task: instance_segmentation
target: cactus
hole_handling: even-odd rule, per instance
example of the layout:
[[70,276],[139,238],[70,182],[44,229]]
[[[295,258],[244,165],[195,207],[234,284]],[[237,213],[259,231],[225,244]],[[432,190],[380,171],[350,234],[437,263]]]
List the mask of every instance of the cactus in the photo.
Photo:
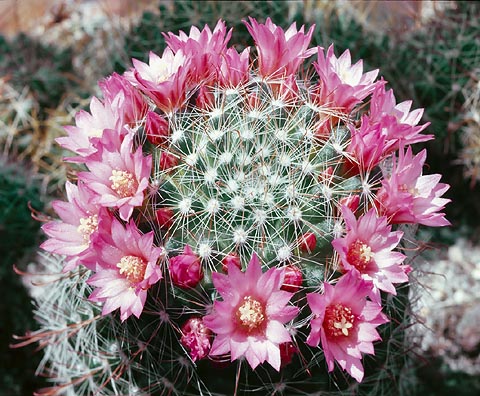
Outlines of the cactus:
[[[392,377],[397,379],[404,326],[408,325],[407,281],[411,268],[402,250],[407,225],[448,226],[442,210],[449,200],[442,197],[449,185],[439,183],[440,175],[421,175],[427,151],[414,154],[411,145],[433,138],[422,133],[427,125],[418,125],[423,110],[410,110],[411,102],[396,103],[392,90],[387,90],[377,70],[364,73],[361,61],[352,65],[348,50],[337,59],[333,48],[309,48],[314,28],[290,26],[286,32],[269,19],[263,24],[251,18],[243,23],[257,45],[239,52],[228,44],[231,34],[222,20],[213,28],[192,28],[189,33],[165,33],[167,47],[161,56],[150,51],[148,63],[134,59],[132,68],[121,75],[115,73],[100,83],[104,98],[91,98],[90,112],[81,111],[58,143],[75,154],[67,160],[84,166],[66,186],[67,201],[55,201],[52,206],[62,220],[50,221],[42,227],[49,238],[43,244],[42,262],[49,274],[46,291],[37,297],[39,330],[28,335],[23,343],[40,342],[46,351],[39,371],[50,373],[54,386],[39,393],[106,394],[336,394],[387,392]],[[316,54],[316,59],[309,68],[307,60]]]

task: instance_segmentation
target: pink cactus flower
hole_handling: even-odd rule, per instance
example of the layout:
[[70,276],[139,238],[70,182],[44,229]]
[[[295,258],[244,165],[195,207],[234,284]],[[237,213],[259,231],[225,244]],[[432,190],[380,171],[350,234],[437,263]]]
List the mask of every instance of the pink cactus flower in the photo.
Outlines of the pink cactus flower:
[[189,245],[185,245],[183,253],[177,256],[171,257],[169,260],[168,270],[173,284],[183,288],[195,288],[204,276],[200,258],[196,255],[194,253]]
[[221,59],[218,74],[218,83],[220,87],[231,88],[233,89],[247,82],[249,77],[250,48],[247,48],[239,54],[236,49],[230,48],[226,50],[225,54]]
[[178,36],[170,32],[164,36],[168,46],[174,53],[183,52],[191,61],[189,68],[190,76],[194,84],[216,77],[221,60],[221,56],[225,54],[227,44],[231,37],[232,29],[227,32],[226,26],[224,22],[219,19],[213,31],[206,25],[201,32],[196,26],[191,27],[189,37],[181,30]]
[[286,76],[296,74],[304,59],[309,57],[316,52],[316,48],[308,49],[313,34],[314,26],[311,27],[305,35],[303,25],[298,31],[295,22],[285,31],[280,27],[276,25],[268,17],[265,24],[258,23],[254,18],[249,17],[249,22],[243,21],[255,42],[258,54],[258,65],[259,75],[265,78],[277,78]]
[[212,336],[212,332],[207,328],[200,317],[193,317],[188,319],[181,329],[182,335],[180,339],[181,344],[186,348],[187,348],[191,357],[194,362],[207,356],[211,346],[210,340]]
[[433,139],[433,135],[422,135],[421,132],[431,123],[426,123],[422,125],[417,125],[421,119],[423,113],[423,109],[417,109],[410,112],[412,101],[406,101],[396,104],[396,100],[392,89],[386,91],[384,84],[380,84],[374,88],[370,104],[370,112],[368,119],[371,124],[380,124],[387,141],[391,142],[392,150],[395,150],[402,146],[427,141]]
[[79,180],[85,182],[96,195],[92,202],[104,207],[118,208],[121,219],[127,221],[132,214],[134,208],[143,205],[144,191],[148,186],[152,163],[151,156],[144,157],[140,146],[133,154],[133,134],[129,133],[122,140],[120,135],[114,130],[105,130],[102,138],[97,143],[98,151],[94,156],[87,159],[86,164],[90,172],[82,172],[78,173]]
[[86,111],[82,110],[77,113],[75,117],[76,126],[65,126],[68,136],[64,137],[60,137],[56,139],[57,143],[64,148],[74,152],[80,156],[66,159],[72,162],[84,162],[84,157],[94,154],[96,150],[92,142],[92,138],[102,138],[104,129],[113,129],[119,131],[124,131],[122,128],[125,122],[122,109],[122,99],[120,95],[117,95],[112,102],[103,102],[93,96],[90,103],[90,108],[91,114]]
[[380,304],[367,300],[366,296],[370,294],[371,286],[367,281],[360,278],[355,269],[342,276],[334,286],[326,282],[324,284],[324,294],[312,293],[307,294],[307,300],[314,316],[310,323],[311,331],[306,341],[309,346],[316,347],[321,343],[329,372],[333,371],[335,361],[354,378],[359,382],[363,380],[364,370],[361,363],[362,353],[374,354],[373,341],[380,340],[376,327],[388,321],[385,315],[381,313],[382,308]]
[[64,271],[69,271],[81,264],[92,270],[95,265],[95,256],[93,252],[92,241],[97,233],[99,221],[102,219],[107,222],[111,221],[110,216],[106,210],[92,203],[92,198],[96,195],[83,184],[85,183],[79,182],[78,186],[67,181],[65,186],[68,202],[60,201],[54,201],[52,205],[56,213],[60,217],[61,221],[52,221],[47,223],[42,226],[43,230],[50,238],[43,243],[40,247],[49,252],[67,256]]
[[163,249],[153,245],[154,231],[142,235],[132,220],[124,226],[114,218],[110,227],[101,227],[100,237],[94,241],[94,246],[97,256],[97,262],[96,273],[88,279],[89,284],[95,287],[89,298],[92,301],[104,303],[101,314],[106,315],[119,308],[121,320],[124,321],[132,314],[138,318],[141,314],[146,300],[148,289],[162,278],[162,271],[157,262],[163,253]]
[[449,221],[445,219],[445,214],[440,212],[450,200],[441,197],[449,188],[449,184],[439,183],[441,174],[422,175],[422,169],[426,159],[426,149],[422,150],[419,154],[414,156],[410,146],[405,153],[402,148],[399,152],[399,157],[394,159],[391,174],[385,174],[382,182],[382,186],[376,194],[376,205],[380,214],[387,216],[390,223],[416,223],[431,226],[445,226],[450,225]]
[[124,122],[134,127],[145,116],[148,106],[139,90],[135,87],[124,77],[124,76],[115,73],[98,83],[104,96],[106,103],[114,103],[118,102],[119,111],[122,112]]
[[152,52],[149,55],[149,63],[147,64],[136,59],[132,60],[134,67],[132,73],[133,77],[141,90],[154,101],[157,106],[167,114],[182,107],[185,101],[186,89],[188,81],[188,60],[182,51],[178,51],[175,55],[170,48],[166,48],[161,57]]
[[405,257],[402,253],[393,251],[400,241],[403,235],[401,231],[392,232],[386,217],[378,217],[375,208],[371,209],[357,220],[351,210],[344,205],[341,210],[346,226],[346,235],[341,238],[337,238],[332,241],[332,245],[339,256],[341,263],[341,268],[344,272],[356,269],[360,274],[362,278],[373,282],[375,298],[380,304],[381,300],[378,289],[395,295],[396,291],[393,284],[407,282],[408,278],[402,265]]
[[212,273],[214,285],[224,300],[214,302],[213,312],[204,317],[204,322],[216,335],[210,353],[213,356],[230,353],[232,362],[244,355],[253,370],[260,364],[266,361],[278,371],[281,365],[280,344],[292,341],[291,337],[284,325],[295,317],[298,313],[297,307],[287,305],[293,293],[280,290],[284,280],[284,271],[273,267],[263,274],[258,256],[254,253],[244,274],[233,264],[228,267],[228,275]]
[[368,117],[363,115],[360,128],[350,126],[351,140],[345,151],[347,153],[345,165],[345,171],[352,175],[369,172],[383,160],[390,151],[394,142],[388,142],[386,137],[383,132],[380,124],[372,125],[368,122]]
[[318,61],[314,62],[314,66],[320,78],[319,84],[314,90],[313,98],[315,103],[323,104],[328,104],[336,110],[346,114],[350,113],[353,108],[370,94],[371,94],[378,84],[374,82],[378,74],[378,70],[374,70],[363,74],[363,64],[362,59],[352,66],[350,53],[347,49],[338,59],[334,54],[334,49],[332,44],[328,49],[325,56],[323,48],[318,47]]

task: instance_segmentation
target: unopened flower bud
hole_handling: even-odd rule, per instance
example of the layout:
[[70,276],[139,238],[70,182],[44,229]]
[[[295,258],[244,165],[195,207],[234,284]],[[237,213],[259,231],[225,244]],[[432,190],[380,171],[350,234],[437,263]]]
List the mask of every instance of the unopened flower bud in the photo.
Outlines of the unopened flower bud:
[[226,273],[228,272],[228,268],[230,265],[234,265],[241,269],[241,263],[240,259],[236,253],[232,252],[231,252],[222,259],[222,270],[225,274]]
[[184,288],[195,288],[203,278],[204,274],[201,265],[200,258],[196,255],[193,252],[189,245],[186,245],[182,254],[169,259],[169,271],[171,279],[174,285]]
[[293,265],[289,265],[284,268],[284,282],[280,289],[293,293],[297,292],[300,288],[302,284],[303,280],[303,276],[301,270],[297,266]]
[[359,195],[350,195],[352,196],[345,197],[340,200],[340,206],[347,206],[353,213],[357,210],[359,205],[360,199]]
[[178,165],[178,158],[174,155],[171,153],[166,151],[162,151],[159,162],[159,168],[163,170],[167,170],[172,168]]
[[286,342],[288,343],[283,343],[279,345],[281,362],[281,367],[284,367],[291,363],[294,354],[298,352],[297,348],[290,342]]
[[158,114],[150,110],[147,114],[146,119],[145,130],[147,138],[153,145],[163,145],[168,142],[169,130],[169,123],[165,118]]
[[172,209],[168,208],[161,208],[156,210],[156,218],[157,222],[162,229],[167,230],[172,226],[174,213]]
[[307,232],[305,233],[299,237],[298,242],[299,250],[305,253],[310,253],[315,249],[317,241],[316,235],[311,232]]

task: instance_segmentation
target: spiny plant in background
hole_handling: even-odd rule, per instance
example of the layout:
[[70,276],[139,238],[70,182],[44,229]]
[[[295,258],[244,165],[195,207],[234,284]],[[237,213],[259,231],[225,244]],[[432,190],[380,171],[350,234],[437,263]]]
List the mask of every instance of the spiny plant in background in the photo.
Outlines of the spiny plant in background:
[[[52,256],[44,256],[43,263],[57,276],[38,299],[39,330],[26,335],[25,344],[39,341],[46,351],[40,370],[50,374],[55,385],[42,393],[67,391],[82,394],[282,394],[376,392],[399,392],[376,380],[399,377],[389,369],[394,360],[387,355],[404,341],[397,331],[406,325],[405,288],[411,268],[402,251],[404,231],[407,225],[448,226],[442,210],[449,200],[442,197],[449,185],[439,183],[440,174],[422,175],[427,150],[414,154],[411,145],[433,138],[423,133],[428,124],[418,126],[423,110],[410,110],[411,102],[398,103],[377,70],[364,73],[361,60],[353,65],[348,50],[337,58],[333,48],[309,47],[314,30],[292,25],[285,31],[269,19],[263,24],[252,18],[243,22],[256,43],[240,52],[227,45],[233,32],[220,20],[213,30],[192,28],[189,33],[165,34],[167,46],[161,56],[150,51],[148,63],[134,59],[132,67],[123,74],[114,74],[99,83],[104,99],[92,98],[89,112],[81,111],[58,143],[75,154],[66,160],[85,168],[66,184],[67,200],[52,203],[61,220],[48,222],[42,228],[50,238],[41,245]],[[314,65],[304,70],[308,59],[315,56]],[[378,348],[382,333],[385,352]]]
[[[404,98],[409,97],[425,109],[425,119],[431,123],[431,131],[438,138],[426,144],[430,154],[429,161],[432,171],[445,171],[445,178],[452,186],[454,200],[464,202],[469,208],[469,214],[452,205],[447,211],[448,217],[458,225],[464,225],[475,229],[478,225],[476,219],[480,210],[477,197],[478,187],[472,190],[471,184],[465,181],[465,169],[460,166],[453,166],[461,163],[461,155],[465,142],[463,125],[466,115],[465,103],[468,99],[464,94],[473,81],[478,81],[480,18],[480,4],[476,2],[460,2],[453,2],[453,7],[447,8],[440,14],[416,30],[404,35],[395,45],[396,61],[389,66],[387,72],[388,79],[399,81],[399,96]],[[445,169],[446,164],[454,165]]]
[[51,194],[57,190],[59,184],[65,184],[66,167],[61,159],[66,152],[54,144],[54,139],[63,134],[63,126],[72,122],[74,114],[82,104],[81,94],[72,90],[79,87],[69,76],[72,71],[70,54],[68,50],[60,51],[52,47],[43,45],[36,40],[22,34],[10,40],[5,40],[0,35],[0,145],[3,155],[31,164],[32,172],[42,174],[42,192]]
[[[22,334],[27,329],[32,329],[36,327],[33,317],[31,299],[23,286],[19,277],[15,275],[13,267],[25,270],[25,265],[34,255],[39,239],[39,223],[31,218],[29,205],[35,210],[42,210],[43,206],[40,185],[26,165],[18,161],[14,162],[1,154],[0,159],[0,204],[2,209],[0,213],[0,285],[2,292],[2,304],[0,304],[0,312],[2,319],[0,327],[0,386],[4,394],[30,394],[43,383],[39,378],[34,378],[35,369],[40,360],[38,355],[32,358],[33,348],[13,351],[7,347],[12,343],[11,334]],[[23,376],[27,378],[23,381],[17,380]],[[18,362],[12,366],[12,361]]]

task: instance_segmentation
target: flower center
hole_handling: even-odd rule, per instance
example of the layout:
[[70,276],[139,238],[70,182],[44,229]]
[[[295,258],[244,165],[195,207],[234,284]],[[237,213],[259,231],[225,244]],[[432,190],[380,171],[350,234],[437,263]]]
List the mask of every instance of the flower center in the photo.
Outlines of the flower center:
[[401,184],[403,185],[399,186],[399,191],[401,192],[405,192],[409,193],[413,196],[417,196],[419,195],[419,191],[418,188],[414,187],[409,187],[405,184]]
[[147,264],[142,258],[135,256],[124,256],[116,266],[120,269],[120,274],[125,276],[127,280],[131,283],[137,283],[141,282],[144,278]]
[[138,185],[133,175],[126,171],[116,170],[112,170],[112,176],[108,179],[112,182],[111,189],[115,191],[121,198],[123,198],[135,195]]
[[352,309],[341,304],[334,304],[336,305],[331,305],[326,308],[324,318],[323,325],[327,338],[348,337],[353,328],[355,320],[355,317],[352,313]]
[[357,240],[351,244],[348,250],[347,257],[348,262],[361,272],[365,271],[372,260],[375,254],[372,250],[371,247],[359,240]]
[[77,228],[78,233],[79,233],[83,236],[84,244],[89,245],[90,241],[90,237],[92,233],[96,231],[98,227],[98,215],[96,214],[88,217],[82,218],[80,218],[80,224]]
[[249,332],[254,330],[261,326],[265,319],[264,308],[260,302],[250,296],[245,296],[242,304],[238,308],[236,313],[236,317],[241,325]]

